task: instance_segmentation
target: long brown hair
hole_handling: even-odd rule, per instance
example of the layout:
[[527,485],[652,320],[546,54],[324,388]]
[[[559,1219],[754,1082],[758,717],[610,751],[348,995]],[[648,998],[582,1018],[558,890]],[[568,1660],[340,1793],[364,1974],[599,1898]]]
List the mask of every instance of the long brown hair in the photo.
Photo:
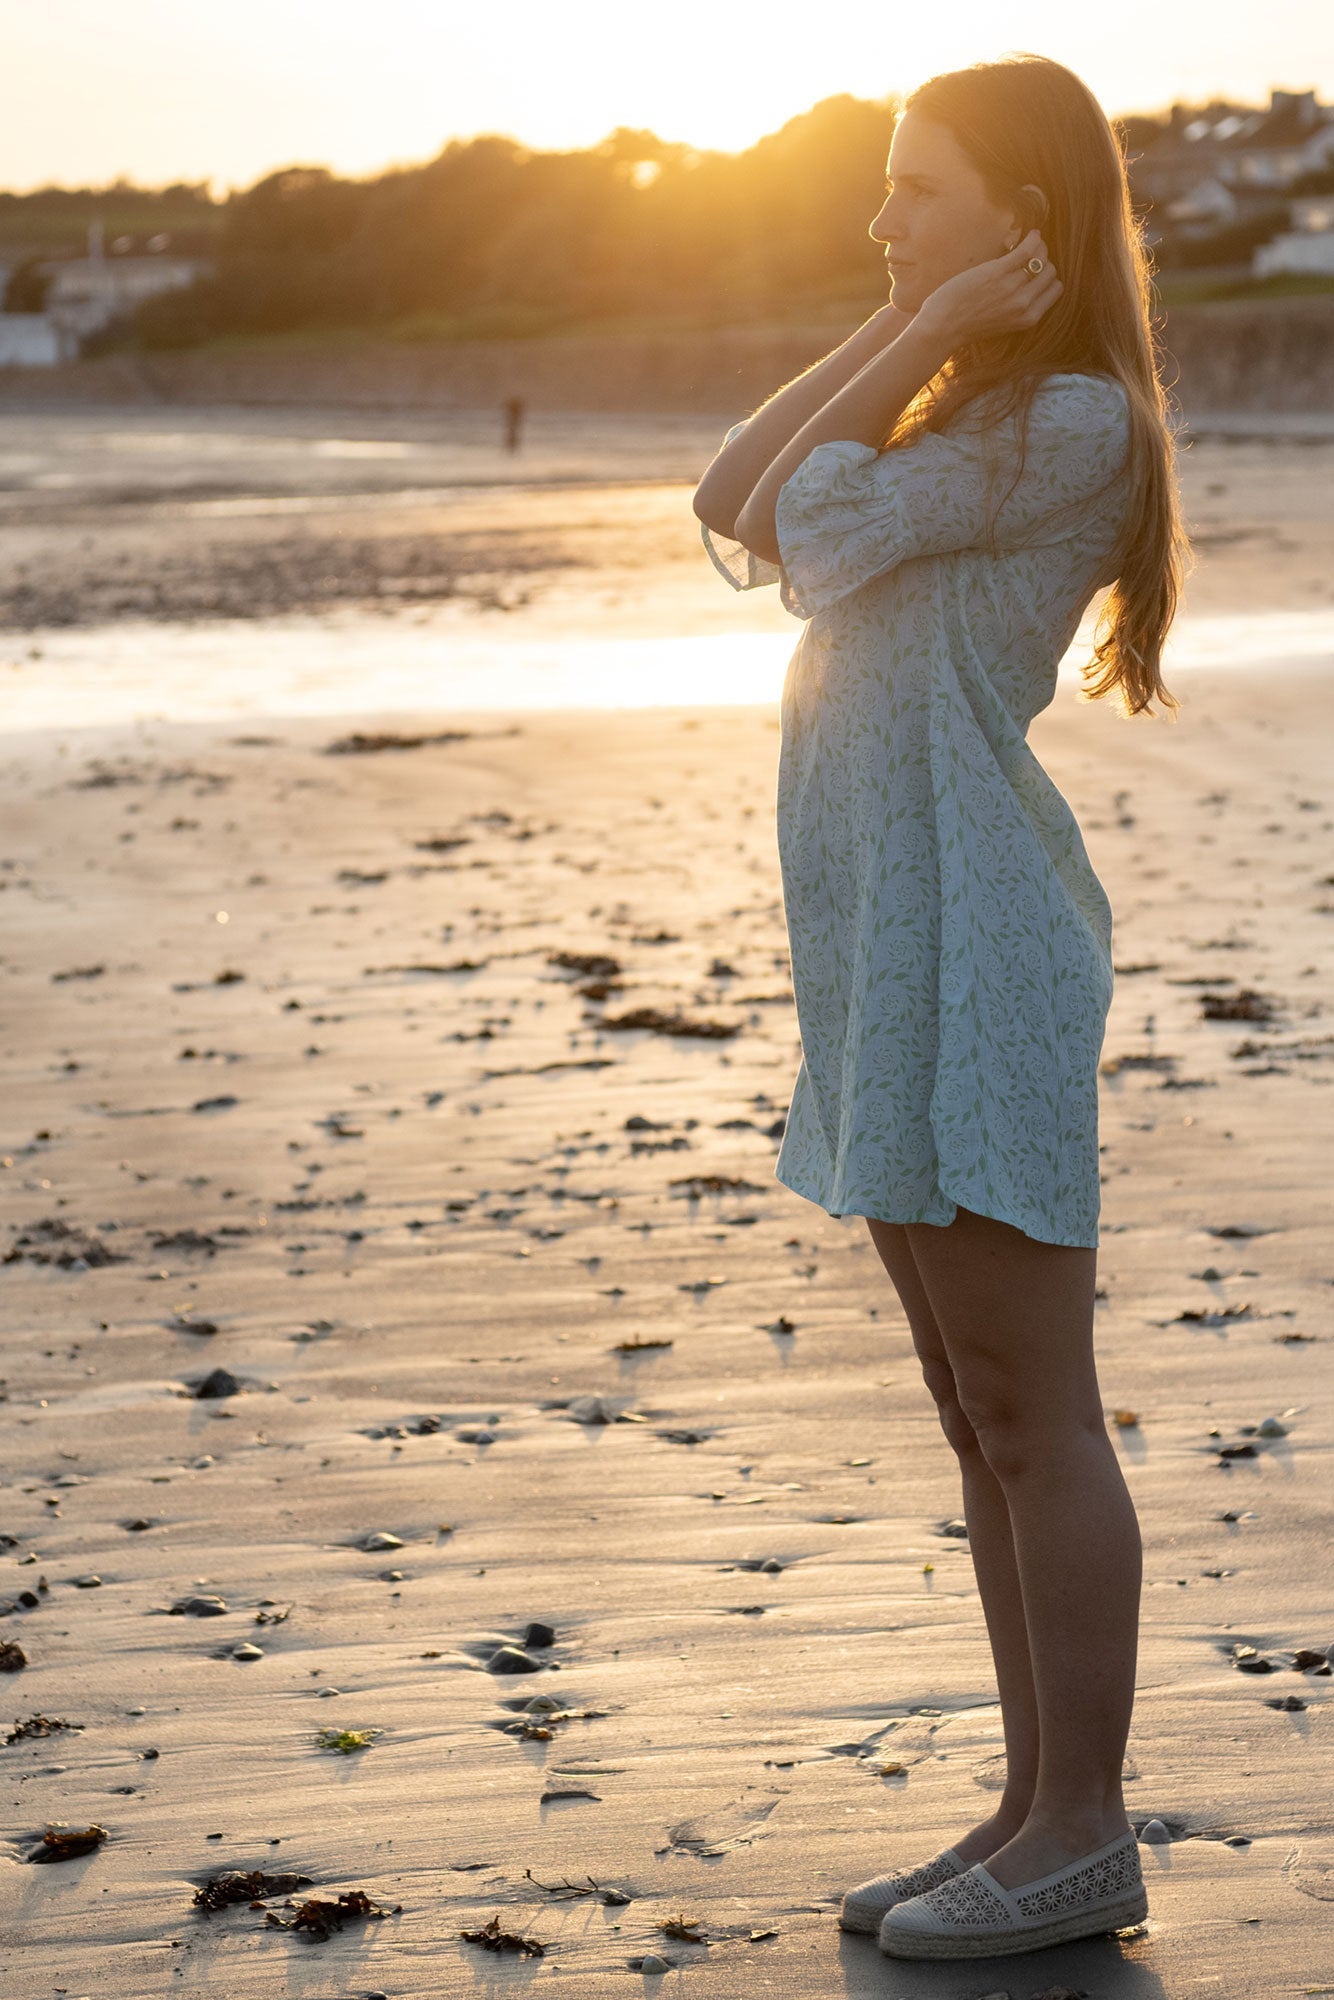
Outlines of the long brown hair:
[[1160,377],[1161,355],[1151,314],[1150,263],[1130,197],[1123,143],[1088,87],[1070,70],[1046,57],[1018,54],[933,76],[914,89],[901,106],[946,127],[982,175],[993,200],[1022,209],[1028,183],[1042,190],[1048,206],[1033,216],[1065,289],[1034,327],[961,346],[908,408],[888,443],[902,445],[925,429],[940,430],[964,404],[989,391],[998,391],[998,415],[1017,413],[1022,437],[1034,392],[1051,372],[1093,373],[1115,378],[1125,389],[1129,409],[1128,505],[1116,558],[1121,569],[1099,613],[1092,658],[1081,671],[1089,699],[1118,691],[1121,711],[1134,716],[1156,699],[1172,710],[1180,705],[1160,679],[1161,655],[1191,557],[1181,515],[1167,396]]

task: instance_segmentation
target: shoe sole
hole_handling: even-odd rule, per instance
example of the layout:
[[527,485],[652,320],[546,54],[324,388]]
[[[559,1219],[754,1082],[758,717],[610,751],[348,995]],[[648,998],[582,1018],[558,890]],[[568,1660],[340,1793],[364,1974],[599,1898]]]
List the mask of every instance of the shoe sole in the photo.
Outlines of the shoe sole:
[[868,1935],[877,1935],[881,1922],[890,1909],[898,1906],[895,1904],[881,1905],[866,1921],[862,1921],[855,1915],[840,1914],[839,1927],[846,1932]]
[[1148,1917],[1147,1895],[1142,1889],[1103,1910],[1064,1917],[1017,1931],[920,1935],[902,1931],[892,1933],[890,1945],[881,1940],[881,1948],[888,1957],[911,1959],[985,1958],[1019,1954],[1086,1937],[1099,1936],[1142,1925]]

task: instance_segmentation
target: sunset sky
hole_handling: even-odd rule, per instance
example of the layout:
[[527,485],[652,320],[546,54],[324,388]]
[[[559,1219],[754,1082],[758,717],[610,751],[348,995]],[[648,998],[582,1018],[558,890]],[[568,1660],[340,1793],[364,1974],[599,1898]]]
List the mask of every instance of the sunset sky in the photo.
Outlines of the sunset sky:
[[353,175],[433,156],[448,137],[503,131],[539,148],[583,147],[622,124],[702,146],[739,149],[821,98],[842,91],[872,99],[907,88],[930,72],[1016,49],[1047,54],[1079,71],[1112,113],[1219,95],[1264,102],[1272,85],[1334,96],[1334,9],[1327,0],[1125,1],[1071,10],[1068,0],[957,0],[950,7],[868,8],[864,0],[774,1],[744,11],[698,0],[638,7],[630,0],[379,0],[374,7],[324,0],[62,0],[57,8],[0,0],[4,87],[0,135],[0,187],[104,183],[122,174],[143,183],[210,179],[219,194],[281,164],[321,162]]

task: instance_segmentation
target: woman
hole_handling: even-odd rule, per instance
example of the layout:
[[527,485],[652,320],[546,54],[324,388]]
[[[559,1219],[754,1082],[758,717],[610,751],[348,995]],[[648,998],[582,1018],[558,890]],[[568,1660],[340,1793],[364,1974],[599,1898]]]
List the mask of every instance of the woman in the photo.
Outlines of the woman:
[[1172,698],[1158,672],[1187,557],[1150,320],[1148,271],[1115,134],[1087,86],[1059,63],[1022,55],[934,77],[910,95],[893,131],[886,199],[869,232],[887,247],[893,299],[844,343],[730,432],[694,498],[709,555],[739,589],[779,580],[783,604],[806,622],[782,691],[777,828],[803,1056],[775,1173],[833,1215],[862,1215],[907,1315],[925,1378],[962,1471],[964,1507],[1003,1712],[1007,1780],[996,1811],[928,1862],[851,1888],[840,1917],[895,1957],[956,1958],[1020,1951],[1141,1922],[1147,1903],[1120,1782],[1133,1698],[1141,1556],[1136,1516],[1105,1426],[1092,1344],[1098,1206],[1097,1065],[1111,992],[1110,909],[1070,810],[1025,743],[1088,602],[1109,584],[1084,685],[1133,714]]

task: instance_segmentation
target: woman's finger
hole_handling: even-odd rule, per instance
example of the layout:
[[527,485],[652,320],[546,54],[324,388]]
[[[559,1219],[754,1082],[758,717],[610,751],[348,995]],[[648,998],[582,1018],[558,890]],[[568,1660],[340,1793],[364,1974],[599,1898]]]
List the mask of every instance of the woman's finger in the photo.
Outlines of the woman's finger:
[[1036,323],[1056,302],[1064,288],[1060,280],[1054,277],[1049,285],[1044,277],[1035,284],[1027,303],[1025,316],[1029,324]]
[[1034,254],[1046,258],[1046,246],[1038,229],[1034,228],[1027,233],[1009,254],[1009,262],[1016,267],[1022,267]]

